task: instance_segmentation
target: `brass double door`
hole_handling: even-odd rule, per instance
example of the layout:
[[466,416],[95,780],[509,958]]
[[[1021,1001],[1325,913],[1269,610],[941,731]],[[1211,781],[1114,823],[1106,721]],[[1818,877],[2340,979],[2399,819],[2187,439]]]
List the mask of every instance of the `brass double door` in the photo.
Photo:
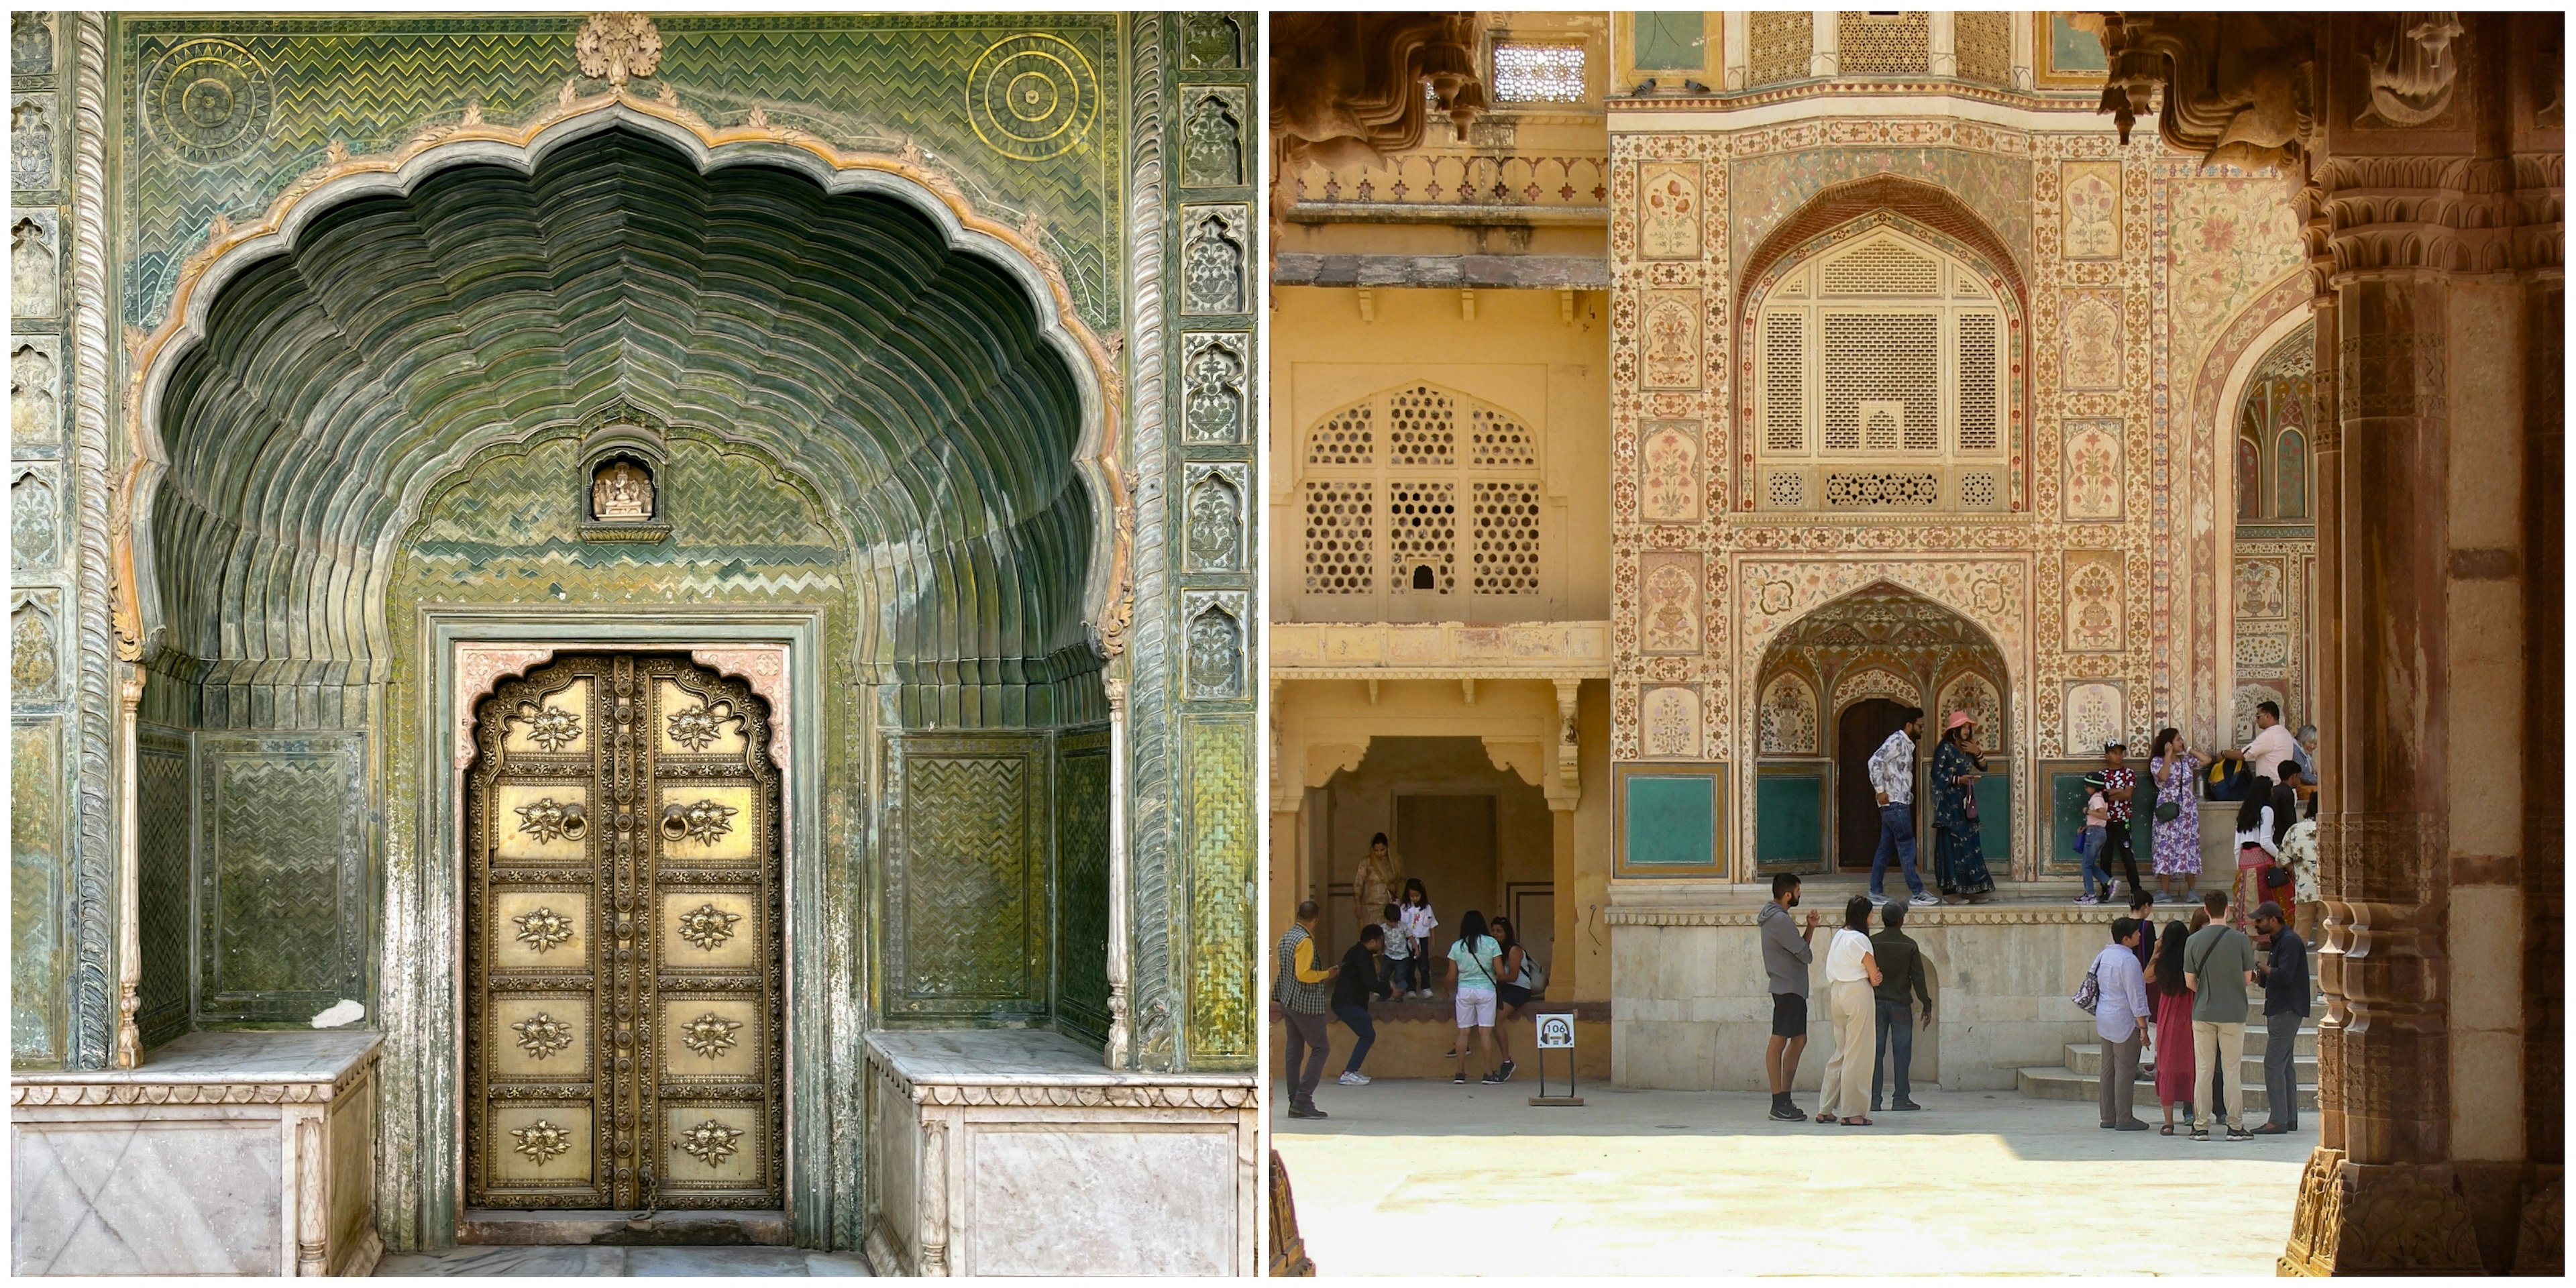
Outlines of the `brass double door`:
[[675,655],[563,655],[521,679],[505,680],[478,706],[466,800],[466,1201],[473,1207],[604,1209],[775,1209],[783,1206],[783,986],[780,787],[766,705],[745,686]]

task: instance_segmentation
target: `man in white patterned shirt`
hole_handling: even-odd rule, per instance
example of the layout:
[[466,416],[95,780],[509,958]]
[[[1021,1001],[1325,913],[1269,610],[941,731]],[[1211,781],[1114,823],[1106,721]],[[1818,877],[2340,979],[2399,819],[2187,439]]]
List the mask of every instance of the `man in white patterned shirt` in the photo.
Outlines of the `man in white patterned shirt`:
[[1901,728],[1890,736],[1868,760],[1868,774],[1880,812],[1881,829],[1873,861],[1868,898],[1873,905],[1882,905],[1888,900],[1883,891],[1884,876],[1891,852],[1900,860],[1902,872],[1911,892],[1910,905],[1931,906],[1940,901],[1926,892],[1917,870],[1915,831],[1912,806],[1916,764],[1916,740],[1921,734],[1923,712],[1918,708],[1906,707]]

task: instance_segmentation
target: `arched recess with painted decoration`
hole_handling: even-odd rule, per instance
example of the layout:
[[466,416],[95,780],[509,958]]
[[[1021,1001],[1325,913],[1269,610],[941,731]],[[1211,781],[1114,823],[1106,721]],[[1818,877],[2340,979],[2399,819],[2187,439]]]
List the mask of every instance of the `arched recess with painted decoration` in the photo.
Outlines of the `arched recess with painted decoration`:
[[[413,1168],[383,1178],[388,1194],[453,1195],[454,954],[455,863],[449,811],[443,620],[509,618],[605,644],[740,619],[796,625],[797,780],[812,790],[788,843],[793,1091],[792,1191],[813,1194],[834,1153],[821,1111],[857,1093],[848,1026],[1048,1023],[1097,1038],[1106,1025],[1107,758],[1099,645],[1119,551],[1104,350],[1077,327],[1053,270],[890,157],[859,165],[775,138],[715,145],[690,128],[620,103],[510,142],[473,139],[323,184],[184,283],[169,334],[150,352],[136,437],[131,582],[150,674],[141,721],[148,1038],[199,1026],[302,1019],[341,995],[361,999],[387,1034],[387,1130]],[[593,471],[620,460],[650,473],[659,534],[594,532]],[[219,990],[204,971],[257,925],[269,937],[268,974]],[[268,783],[270,799],[192,797],[196,782]],[[245,893],[186,914],[191,887]],[[428,1243],[445,1209],[404,1200],[383,1210],[420,1210]],[[264,836],[229,823],[277,819]]]
[[1933,185],[1881,175],[1826,188],[1765,238],[1748,258],[1737,323],[1744,368],[1737,419],[1741,455],[1752,460],[1738,481],[1737,507],[1744,511],[1891,517],[1910,513],[2013,512],[2028,509],[2029,411],[2025,290],[2018,264],[1988,226],[1951,194]]

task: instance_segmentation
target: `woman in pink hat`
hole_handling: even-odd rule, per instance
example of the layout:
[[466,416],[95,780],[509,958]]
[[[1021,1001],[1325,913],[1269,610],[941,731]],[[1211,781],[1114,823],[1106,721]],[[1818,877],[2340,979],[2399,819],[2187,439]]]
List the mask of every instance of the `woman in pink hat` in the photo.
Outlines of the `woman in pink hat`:
[[1930,781],[1935,832],[1935,867],[1939,890],[1946,901],[1964,897],[1972,902],[1983,902],[1995,889],[1983,853],[1975,786],[1985,764],[1975,744],[1975,721],[1963,711],[1951,712],[1932,761]]

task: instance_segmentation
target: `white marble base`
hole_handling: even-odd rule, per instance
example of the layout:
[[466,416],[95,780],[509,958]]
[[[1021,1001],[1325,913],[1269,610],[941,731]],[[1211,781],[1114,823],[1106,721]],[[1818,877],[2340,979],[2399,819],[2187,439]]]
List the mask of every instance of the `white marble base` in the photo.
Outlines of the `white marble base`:
[[17,1074],[12,1078],[12,1269],[14,1274],[367,1274],[382,1252],[373,1212],[374,1071],[379,1039],[373,1032],[189,1034],[156,1051],[136,1070]]
[[[1935,1002],[1933,1025],[1915,1029],[1911,1079],[1955,1091],[2014,1089],[2022,1066],[2060,1064],[2066,1043],[2093,1041],[2093,1019],[2071,1001],[2088,965],[2108,942],[2109,925],[2125,906],[2074,907],[2064,898],[1910,909],[1905,929],[1925,953]],[[1604,919],[1612,926],[1612,1077],[1622,1087],[1704,1091],[1766,1091],[1764,1057],[1773,1013],[1754,920],[1763,899],[1750,892],[1741,898],[1643,899],[1613,906]],[[1809,881],[1803,903],[1823,915],[1814,941],[1809,1036],[1798,1070],[1796,1089],[1814,1091],[1834,1045],[1823,972],[1826,951],[1848,892],[1826,881]],[[2156,920],[2188,916],[2188,907],[2159,905]]]
[[870,1261],[880,1273],[1016,1275],[1249,1275],[1257,1273],[1258,1114],[1250,1075],[1165,1075],[1108,1071],[1095,1050],[1047,1030],[885,1031],[869,1037]]

